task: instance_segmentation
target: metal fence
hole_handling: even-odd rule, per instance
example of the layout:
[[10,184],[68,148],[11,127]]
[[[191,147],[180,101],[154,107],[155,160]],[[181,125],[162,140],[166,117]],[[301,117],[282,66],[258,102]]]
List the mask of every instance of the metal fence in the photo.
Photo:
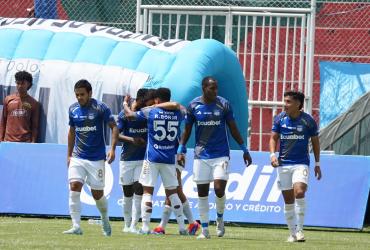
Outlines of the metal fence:
[[[318,62],[324,60],[330,61],[363,62],[370,63],[370,1],[319,0],[315,1],[305,0],[117,0],[59,0],[35,1],[44,5],[35,6],[35,12],[26,10],[34,5],[34,0],[0,0],[0,16],[13,17],[24,17],[33,14],[37,17],[59,18],[96,23],[113,26],[133,31],[137,30],[154,34],[166,38],[185,38],[189,40],[211,37],[221,41],[235,50],[243,67],[249,93],[251,112],[251,150],[267,150],[272,117],[276,112],[280,111],[281,97],[283,91],[290,88],[301,89],[308,93],[311,102],[305,103],[313,107],[306,107],[318,122],[319,115],[320,81]],[[312,75],[308,74],[307,54],[309,38],[307,31],[310,16],[303,9],[309,9],[312,2],[316,2],[315,7],[316,17],[313,21],[316,25],[313,39],[315,46],[312,68]],[[274,7],[280,9],[280,14],[268,15]],[[199,6],[192,14],[185,8],[190,6]],[[312,90],[306,90],[307,82],[312,82]],[[208,10],[201,10],[201,6],[210,6]],[[165,5],[171,5],[163,12]]]

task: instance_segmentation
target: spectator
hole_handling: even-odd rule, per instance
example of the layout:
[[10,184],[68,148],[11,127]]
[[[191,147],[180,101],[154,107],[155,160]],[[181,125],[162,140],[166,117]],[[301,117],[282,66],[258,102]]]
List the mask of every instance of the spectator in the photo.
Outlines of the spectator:
[[38,133],[39,119],[39,103],[27,93],[32,86],[33,79],[31,74],[25,71],[20,71],[15,74],[17,93],[7,96],[4,100],[2,116],[0,126],[0,141],[21,142],[36,142]]
[[58,19],[57,8],[57,1],[55,0],[35,0],[34,2],[34,6],[31,6],[33,7],[27,9],[28,13],[28,17],[32,17],[48,19]]

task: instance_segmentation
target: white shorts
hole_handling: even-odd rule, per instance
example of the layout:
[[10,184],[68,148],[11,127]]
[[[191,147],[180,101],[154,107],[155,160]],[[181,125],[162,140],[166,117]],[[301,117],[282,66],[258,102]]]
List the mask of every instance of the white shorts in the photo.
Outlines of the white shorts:
[[143,163],[142,159],[138,161],[120,161],[119,182],[120,185],[131,185],[135,182],[139,180],[140,175],[143,164]]
[[144,186],[150,187],[154,187],[158,178],[158,175],[160,175],[165,189],[175,189],[178,185],[177,175],[176,172],[176,168],[174,164],[153,163],[146,160],[144,160],[142,170],[140,176],[139,182]]
[[206,184],[211,182],[216,179],[222,180],[226,180],[227,181],[229,177],[229,157],[219,157],[221,158],[207,159],[196,159],[194,160],[193,169],[193,181],[197,183],[198,184]]
[[293,189],[293,184],[300,182],[303,183],[308,184],[309,171],[309,167],[307,165],[301,164],[298,164],[294,165],[282,166],[277,168],[278,178],[278,188],[283,191],[285,190],[289,190]]
[[77,181],[82,183],[86,182],[91,188],[95,190],[104,190],[105,182],[105,160],[93,161],[77,158],[72,157],[69,164],[68,173],[68,178],[69,182]]

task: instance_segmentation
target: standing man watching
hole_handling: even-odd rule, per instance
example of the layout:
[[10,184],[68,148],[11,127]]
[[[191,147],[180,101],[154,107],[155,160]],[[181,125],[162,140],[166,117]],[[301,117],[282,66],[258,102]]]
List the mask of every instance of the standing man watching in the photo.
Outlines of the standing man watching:
[[230,154],[226,124],[229,129],[232,136],[240,146],[243,151],[243,158],[247,166],[252,163],[252,159],[236,125],[232,109],[228,101],[217,95],[218,91],[218,84],[216,79],[212,77],[205,77],[202,82],[202,87],[203,95],[196,98],[192,101],[188,107],[184,133],[183,132],[178,150],[178,161],[180,165],[185,165],[186,144],[190,136],[193,124],[195,127],[195,140],[193,174],[193,178],[197,185],[199,200],[198,208],[202,227],[202,232],[197,239],[210,239],[208,227],[209,223],[209,205],[208,198],[210,182],[214,181],[214,188],[216,196],[217,224],[217,236],[222,237],[225,232],[223,216],[225,205],[225,190],[229,174],[228,165]]
[[[92,88],[90,84],[87,80],[79,80],[74,87],[75,94],[78,102],[71,105],[69,109],[69,123],[70,127],[68,135],[68,152],[67,156],[68,176],[70,186],[69,201],[69,206],[72,223],[72,228],[62,233],[67,234],[74,234],[81,235],[82,231],[80,226],[81,214],[81,205],[80,196],[82,187],[85,181],[90,186],[92,195],[96,202],[96,205],[101,214],[103,234],[106,236],[111,236],[111,227],[109,223],[108,208],[108,204],[104,195],[105,175],[105,159],[110,164],[115,158],[115,150],[118,137],[118,130],[116,124],[109,108],[103,103],[92,98]],[[104,125],[107,124],[112,130],[112,143],[111,148],[106,158],[105,140],[104,135]]]
[[[305,193],[307,189],[310,162],[308,146],[310,137],[315,159],[315,176],[319,181],[322,176],[320,166],[320,147],[318,135],[318,128],[314,119],[308,114],[302,111],[305,96],[303,93],[295,91],[289,91],[284,94],[284,111],[275,117],[269,144],[271,165],[277,169],[278,177],[278,187],[282,192],[285,204],[284,212],[290,234],[286,242],[293,242],[297,241],[301,242],[306,241],[303,232],[303,228],[306,204],[305,201]],[[274,154],[279,140],[280,142],[279,157]]]
[[3,109],[0,126],[0,141],[19,142],[30,142],[34,143],[37,141],[39,121],[39,103],[35,99],[28,95],[28,91],[32,86],[33,79],[31,74],[25,71],[18,71],[15,75],[17,93],[7,96],[4,100]]

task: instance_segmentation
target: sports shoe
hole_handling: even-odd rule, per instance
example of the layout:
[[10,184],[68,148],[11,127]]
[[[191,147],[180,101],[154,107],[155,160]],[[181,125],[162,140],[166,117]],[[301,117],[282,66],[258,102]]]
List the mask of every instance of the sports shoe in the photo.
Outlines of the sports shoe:
[[195,235],[199,229],[200,228],[200,224],[196,221],[195,222],[188,225],[188,234],[191,235]]
[[142,229],[140,229],[137,233],[137,234],[142,235],[147,235],[151,234],[151,231],[150,230],[146,231],[145,231]]
[[160,235],[164,235],[165,233],[164,227],[163,229],[161,226],[157,226],[152,232],[154,234]]
[[203,229],[201,233],[197,236],[197,239],[209,239],[211,238],[209,232],[209,230],[207,229]]
[[71,234],[78,235],[82,235],[83,233],[80,227],[72,227],[71,229],[64,231],[63,230],[63,234]]
[[297,242],[297,239],[295,235],[290,235],[287,240],[286,242],[293,243],[293,242]]
[[181,230],[179,232],[180,235],[186,236],[184,235],[189,235],[187,230],[185,229]]
[[129,233],[137,234],[139,230],[134,226],[133,226],[129,228]]
[[130,231],[130,227],[129,227],[126,225],[124,225],[122,231],[124,233],[129,233]]
[[305,239],[303,231],[298,231],[295,236],[296,236],[296,240],[299,242],[305,242]]
[[109,221],[109,219],[104,219],[106,220],[102,220],[102,227],[103,235],[106,236],[111,236],[111,227]]
[[225,233],[225,231],[224,222],[222,217],[218,218],[217,217],[216,224],[217,222],[216,229],[216,233],[218,237],[223,237]]

